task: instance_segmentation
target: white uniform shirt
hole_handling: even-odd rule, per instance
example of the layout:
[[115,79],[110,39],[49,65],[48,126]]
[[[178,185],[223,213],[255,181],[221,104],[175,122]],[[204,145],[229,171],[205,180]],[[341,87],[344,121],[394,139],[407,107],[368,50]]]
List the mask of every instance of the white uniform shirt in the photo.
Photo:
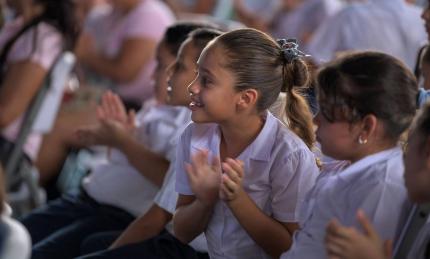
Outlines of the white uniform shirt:
[[[318,172],[314,155],[300,139],[271,114],[268,111],[265,124],[257,138],[237,157],[244,162],[244,171],[243,188],[258,207],[267,215],[281,222],[298,222],[300,207],[308,190],[313,186]],[[234,258],[253,259],[270,258],[251,238],[242,227],[224,201],[218,201],[214,209],[212,217],[205,232],[208,244],[210,258]],[[184,132],[177,150],[176,171],[177,175],[176,190],[182,195],[193,195],[184,166],[184,162],[190,162],[190,156],[201,150],[209,150],[210,156],[219,156],[220,132],[218,125],[214,124],[191,124]]]
[[427,38],[423,23],[420,17],[421,11],[419,7],[405,3],[405,0],[369,0],[364,3],[353,3],[343,9],[336,15],[328,20],[317,30],[308,46],[308,51],[317,63],[331,61],[335,56],[336,52],[350,50],[374,50],[384,52],[392,55],[402,60],[411,70],[415,66],[416,54]]
[[326,249],[324,243],[327,224],[331,219],[336,218],[342,225],[360,227],[356,219],[357,210],[361,208],[374,225],[382,240],[393,239],[397,233],[398,226],[405,218],[405,213],[409,205],[407,201],[407,192],[404,186],[403,174],[404,170],[401,148],[397,147],[364,158],[348,167],[343,171],[331,176],[320,178],[315,186],[309,193],[303,208],[300,223],[301,230],[294,233],[293,244],[289,251],[282,255],[281,259],[302,258],[310,259],[317,258],[326,258]]
[[[172,214],[174,214],[176,208],[176,204],[178,196],[177,192],[175,190],[175,165],[172,163],[168,171],[164,180],[163,185],[160,190],[157,194],[154,200],[155,204],[156,204],[161,208],[167,211]],[[202,233],[191,242],[188,244],[197,251],[207,253],[207,246],[206,239],[203,233]],[[173,223],[171,220],[166,226],[167,231],[174,235],[173,228]]]
[[344,6],[340,0],[304,0],[298,7],[291,11],[279,13],[275,18],[274,23],[274,27],[272,28],[271,33],[275,38],[298,38],[302,49],[306,50],[306,43],[301,41],[308,36],[305,35],[311,35],[325,20],[334,15]]
[[[83,187],[90,197],[101,203],[118,207],[125,210],[133,215],[138,216],[143,214],[149,209],[156,194],[159,190],[157,186],[148,180],[136,169],[129,163],[126,156],[118,150],[112,150],[110,160],[103,164],[98,165],[83,181]],[[143,110],[138,114],[137,119],[140,124],[137,129],[139,141],[145,145],[150,151],[160,154],[169,159],[171,151],[176,149],[176,142],[171,141],[172,137],[176,134],[178,129],[190,122],[190,112],[188,108],[162,105],[147,104]]]

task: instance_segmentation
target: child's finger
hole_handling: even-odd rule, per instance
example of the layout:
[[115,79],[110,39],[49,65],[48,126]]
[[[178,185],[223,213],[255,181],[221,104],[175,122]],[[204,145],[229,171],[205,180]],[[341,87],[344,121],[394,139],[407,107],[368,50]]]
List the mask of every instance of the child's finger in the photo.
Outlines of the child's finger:
[[206,150],[205,150],[197,152],[195,155],[192,156],[192,165],[201,169],[201,168],[205,168],[203,167],[208,166],[208,151]]
[[240,178],[237,172],[227,163],[223,163],[222,166],[223,170],[225,174],[223,175],[228,175],[229,179],[230,179],[237,184],[241,183],[240,182]]
[[130,127],[135,128],[136,124],[136,113],[134,109],[131,109],[128,113],[127,119],[127,123]]
[[237,173],[238,177],[243,178],[244,173],[243,170],[243,162],[241,165],[240,160],[236,160],[229,158],[227,158],[226,161],[227,164]]
[[112,93],[109,100],[110,102],[110,107],[113,114],[117,120],[124,120],[127,114],[125,110],[121,108],[121,101],[117,95],[113,93]]
[[191,183],[195,182],[196,178],[197,177],[196,172],[191,164],[184,162],[186,171],[188,176],[188,178],[190,182]]
[[226,187],[226,188],[232,192],[234,192],[237,188],[237,184],[233,181],[232,181],[228,175],[224,174],[222,176],[222,185]]
[[108,130],[115,129],[116,123],[115,125],[115,121],[109,118],[105,118],[107,119],[101,119],[100,122],[100,130],[106,130],[106,129]]
[[332,252],[336,250],[336,253],[339,253],[344,251],[350,244],[349,240],[346,239],[342,237],[340,237],[333,235],[326,235],[325,239],[324,241],[327,247],[329,246],[333,246],[331,247],[336,249],[334,250],[332,250]]
[[340,225],[336,219],[332,219],[332,221],[331,219],[327,225],[326,229],[326,233],[332,235],[337,235],[338,227],[339,229]]
[[384,253],[386,258],[393,258],[393,241],[391,240],[386,240],[384,243]]
[[[211,163],[211,168],[216,172],[221,173],[221,162],[219,157],[218,156],[214,156]],[[208,154],[207,152],[206,156]],[[206,159],[207,161],[207,156]]]
[[378,235],[362,209],[359,209],[357,212],[357,219],[360,224],[363,228],[364,231],[366,235],[373,237],[377,237]]
[[106,115],[102,106],[97,106],[96,109],[96,114],[98,119],[102,119],[106,117]]
[[102,108],[104,113],[106,116],[110,116],[112,115],[110,110],[109,103],[109,91],[105,93],[102,98],[101,107]]
[[327,226],[326,231],[329,235],[338,237],[346,239],[350,239],[353,234],[354,230],[353,228],[345,227],[340,224],[336,219],[332,219],[328,225]]
[[343,247],[338,245],[337,243],[331,242],[330,243],[326,243],[326,250],[329,257],[330,258],[341,258],[341,255],[343,255],[344,249]]
[[115,108],[114,94],[110,91],[109,91],[107,95],[107,107],[111,116],[114,116],[116,119],[117,114]]
[[223,184],[220,189],[221,189],[222,195],[226,200],[231,200],[234,194],[235,193],[231,191],[228,187]]
[[123,103],[120,97],[116,94],[114,94],[113,97],[113,99],[115,103],[116,110],[120,115],[124,115],[128,113],[127,112]]

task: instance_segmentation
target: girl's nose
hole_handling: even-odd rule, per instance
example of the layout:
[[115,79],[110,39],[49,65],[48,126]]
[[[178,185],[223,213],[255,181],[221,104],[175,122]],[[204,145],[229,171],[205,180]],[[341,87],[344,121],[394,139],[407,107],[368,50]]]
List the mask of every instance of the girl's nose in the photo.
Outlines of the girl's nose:
[[192,96],[199,93],[199,89],[200,89],[198,82],[198,76],[196,76],[196,78],[188,85],[187,89],[190,95]]

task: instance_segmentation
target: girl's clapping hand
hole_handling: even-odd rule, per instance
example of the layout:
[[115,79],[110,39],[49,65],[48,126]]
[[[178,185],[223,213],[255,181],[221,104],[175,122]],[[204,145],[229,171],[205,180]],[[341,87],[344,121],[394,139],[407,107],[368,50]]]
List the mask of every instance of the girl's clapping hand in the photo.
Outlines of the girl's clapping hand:
[[337,220],[332,220],[327,227],[325,242],[328,255],[328,258],[333,259],[338,259],[342,258],[349,259],[363,259],[367,258],[380,259],[386,259],[391,258],[391,241],[383,242],[374,228],[367,218],[362,210],[359,210],[357,214],[357,218],[365,233],[361,233],[355,228],[342,226]]
[[221,183],[220,192],[220,198],[226,201],[232,201],[236,199],[236,198],[243,193],[242,182],[244,174],[243,162],[237,159],[226,158],[226,162],[222,163],[222,168],[224,172]]
[[221,168],[220,161],[218,157],[213,158],[211,165],[208,162],[208,152],[206,149],[205,151],[201,151],[196,154],[191,158],[192,162],[191,164],[186,163],[186,168],[191,188],[195,195],[197,199],[201,202],[206,206],[212,206],[218,201],[220,184],[221,180]]

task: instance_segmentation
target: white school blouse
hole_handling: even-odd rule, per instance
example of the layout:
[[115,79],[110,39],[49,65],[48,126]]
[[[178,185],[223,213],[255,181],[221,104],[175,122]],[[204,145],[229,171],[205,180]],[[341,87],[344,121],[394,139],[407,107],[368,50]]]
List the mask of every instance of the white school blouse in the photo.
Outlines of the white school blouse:
[[281,259],[303,258],[310,259],[327,257],[324,242],[327,224],[331,219],[335,218],[344,226],[354,226],[361,229],[356,219],[357,210],[362,208],[383,240],[392,239],[396,236],[399,225],[405,218],[407,209],[410,205],[407,199],[407,192],[404,186],[403,174],[404,170],[402,152],[401,147],[395,147],[366,157],[349,166],[344,170],[329,176],[319,178],[313,189],[309,192],[302,210],[300,224],[301,230],[296,232],[293,237],[293,244],[289,251],[282,255]]
[[[145,213],[150,207],[155,196],[159,189],[158,187],[147,179],[135,168],[129,163],[127,157],[120,150],[113,149],[109,160],[102,164],[98,165],[91,171],[90,175],[83,180],[83,187],[90,197],[101,203],[106,204],[120,208],[135,216],[139,216]],[[172,138],[178,138],[177,131],[191,120],[189,108],[183,107],[177,107],[165,105],[152,104],[148,104],[137,115],[138,128],[137,129],[137,137],[138,141],[151,151],[161,155],[170,161],[172,150],[176,150],[177,141],[172,141]]]
[[415,68],[416,54],[427,38],[423,22],[420,17],[421,9],[418,7],[407,3],[403,0],[369,0],[364,3],[360,2],[353,3],[343,9],[320,26],[314,35],[308,46],[308,54],[312,55],[314,60],[319,63],[323,63],[332,60],[335,56],[337,52],[349,50],[369,50],[380,51],[395,56],[404,62],[411,69]]
[[[267,215],[281,222],[297,222],[299,218],[299,210],[307,192],[313,185],[318,173],[314,155],[307,147],[304,142],[287,128],[269,112],[267,112],[265,124],[256,139],[237,157],[244,162],[244,171],[243,188],[258,207]],[[218,201],[215,206],[212,217],[205,232],[208,244],[208,250],[211,258],[234,258],[253,259],[270,258],[249,236],[236,219],[224,201]],[[190,162],[190,156],[201,150],[209,150],[209,157],[219,156],[220,132],[218,125],[214,124],[197,124],[193,123],[184,131],[177,149],[176,172],[176,191],[184,195],[193,195],[184,166],[184,162]]]
[[[164,179],[163,185],[160,190],[155,197],[154,202],[156,204],[161,208],[173,215],[175,213],[178,194],[175,190],[175,184],[176,180],[175,173],[175,166],[172,162]],[[203,233],[202,233],[192,241],[188,244],[195,250],[201,252],[207,253],[207,246],[206,239]],[[174,235],[173,226],[173,221],[170,221],[165,227],[168,232]]]

